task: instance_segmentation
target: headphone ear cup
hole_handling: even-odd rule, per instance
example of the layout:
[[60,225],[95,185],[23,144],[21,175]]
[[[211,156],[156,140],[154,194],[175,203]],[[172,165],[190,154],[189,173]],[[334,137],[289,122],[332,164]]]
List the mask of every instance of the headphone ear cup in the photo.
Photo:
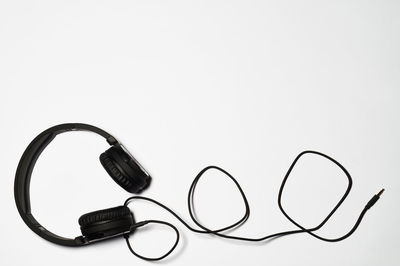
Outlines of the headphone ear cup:
[[110,159],[112,158],[105,152],[101,154],[99,158],[101,163],[108,174],[112,177],[115,182],[128,191],[129,191],[133,184],[132,180],[130,180],[128,176],[124,175],[116,165],[114,161],[115,160]]
[[127,191],[131,193],[138,193],[142,191],[147,188],[149,184],[151,179],[138,165],[132,158],[129,154],[128,154],[119,146],[113,146],[100,155],[99,159],[104,168],[114,181]]
[[135,223],[133,215],[128,207],[124,206],[119,206],[117,207],[100,210],[82,215],[78,220],[83,237],[84,236],[90,241],[104,239],[113,237],[121,235],[130,231],[131,226]]

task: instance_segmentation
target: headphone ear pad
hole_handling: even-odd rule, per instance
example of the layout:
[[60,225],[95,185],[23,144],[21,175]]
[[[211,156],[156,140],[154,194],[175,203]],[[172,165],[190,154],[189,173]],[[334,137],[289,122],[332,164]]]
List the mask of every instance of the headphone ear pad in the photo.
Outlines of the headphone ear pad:
[[89,240],[97,240],[117,236],[130,231],[131,226],[135,223],[133,215],[128,207],[124,206],[120,206],[112,208],[105,209],[92,212],[82,215],[78,220],[83,237],[84,236]]
[[119,146],[113,146],[100,155],[99,159],[104,168],[114,181],[127,191],[131,193],[138,193],[145,189],[149,185],[150,181],[150,177],[142,170],[129,154],[128,154]]

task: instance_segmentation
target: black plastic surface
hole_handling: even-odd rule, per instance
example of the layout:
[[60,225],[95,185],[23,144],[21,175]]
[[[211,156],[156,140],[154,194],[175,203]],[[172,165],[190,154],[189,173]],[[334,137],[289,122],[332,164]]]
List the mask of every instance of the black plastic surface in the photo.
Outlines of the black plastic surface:
[[119,143],[113,136],[98,128],[90,125],[78,123],[70,123],[68,124],[63,124],[52,127],[39,134],[28,146],[22,156],[18,165],[15,178],[14,189],[14,195],[17,208],[23,220],[30,229],[43,238],[56,244],[67,246],[81,246],[90,243],[81,236],[74,238],[76,239],[67,238],[57,235],[49,231],[38,222],[31,213],[30,198],[30,182],[33,168],[38,158],[42,152],[53,139],[59,134],[65,132],[76,130],[90,131],[98,134],[104,137],[110,145],[115,145]]

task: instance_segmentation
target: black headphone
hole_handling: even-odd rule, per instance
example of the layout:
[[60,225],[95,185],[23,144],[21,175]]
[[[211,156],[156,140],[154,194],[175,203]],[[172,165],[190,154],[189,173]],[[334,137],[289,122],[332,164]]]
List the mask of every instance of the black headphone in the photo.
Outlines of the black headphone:
[[75,130],[84,131],[90,131],[96,133],[105,138],[111,147],[103,153],[99,157],[101,163],[107,172],[115,182],[127,191],[133,193],[139,193],[149,186],[151,178],[147,172],[135,159],[112,135],[97,127],[85,124],[77,123],[69,123],[55,126],[48,129],[41,133],[32,141],[23,154],[21,158],[16,172],[14,188],[15,201],[19,212],[26,225],[43,238],[56,244],[67,246],[80,246],[89,244],[94,242],[129,233],[135,222],[134,218],[128,207],[122,206],[96,211],[82,215],[79,219],[79,223],[82,235],[72,239],[59,236],[49,231],[38,222],[31,213],[30,200],[30,182],[33,168],[38,158],[42,152],[47,146],[58,134]]
[[[300,233],[307,233],[317,239],[328,242],[335,242],[344,240],[355,232],[368,210],[378,201],[384,190],[374,195],[366,204],[352,228],[342,236],[334,238],[327,238],[319,235],[315,232],[322,228],[346,199],[352,187],[352,179],[349,173],[339,162],[325,154],[316,151],[306,150],[297,155],[285,175],[281,184],[278,195],[278,205],[280,210],[287,219],[299,229],[285,231],[254,238],[226,234],[226,231],[236,228],[246,222],[250,215],[250,208],[245,193],[235,178],[222,168],[215,166],[208,166],[201,170],[194,179],[189,189],[187,201],[190,217],[198,228],[193,227],[186,222],[174,211],[165,205],[153,199],[140,196],[133,196],[127,199],[122,206],[100,210],[82,215],[79,219],[79,223],[82,235],[72,239],[61,237],[45,229],[32,215],[30,205],[29,188],[32,171],[35,164],[41,153],[56,136],[61,133],[76,130],[82,130],[94,132],[104,137],[112,147],[100,155],[100,162],[113,180],[127,191],[133,193],[139,193],[149,186],[151,178],[146,171],[112,135],[96,127],[90,125],[77,123],[71,123],[54,126],[39,134],[30,144],[22,155],[16,173],[14,189],[15,199],[18,210],[23,220],[36,234],[53,243],[65,246],[81,246],[118,236],[123,236],[130,251],[136,256],[142,259],[151,261],[160,260],[168,256],[177,246],[179,239],[179,232],[175,226],[165,221],[153,220],[147,220],[136,222],[132,213],[128,207],[129,203],[134,200],[142,200],[150,202],[166,210],[182,223],[186,228],[195,233],[210,234],[223,238],[242,241],[256,242],[288,235]],[[281,199],[285,185],[294,167],[301,157],[307,154],[320,156],[333,163],[341,169],[347,178],[348,182],[347,189],[341,198],[319,225],[311,228],[306,228],[297,222],[284,210]],[[212,169],[220,171],[233,181],[241,195],[245,208],[244,216],[234,223],[219,229],[210,229],[199,222],[193,210],[193,198],[196,185],[205,172]],[[133,250],[129,241],[129,235],[137,229],[150,223],[162,224],[174,229],[177,238],[168,252],[158,257],[144,257]]]

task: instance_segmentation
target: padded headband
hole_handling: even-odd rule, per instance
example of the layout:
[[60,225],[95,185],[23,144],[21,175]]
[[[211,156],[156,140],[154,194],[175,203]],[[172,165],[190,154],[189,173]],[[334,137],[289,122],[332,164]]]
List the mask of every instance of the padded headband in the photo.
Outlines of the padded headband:
[[30,183],[32,172],[37,160],[42,152],[47,146],[58,134],[71,131],[88,131],[96,133],[104,137],[111,146],[119,144],[117,140],[113,136],[99,128],[90,125],[78,123],[69,123],[55,126],[48,129],[39,134],[29,145],[26,149],[21,158],[17,168],[14,186],[14,194],[17,208],[22,218],[28,227],[41,237],[56,244],[67,246],[80,246],[90,243],[81,236],[72,239],[59,236],[49,231],[41,225],[39,223],[34,217],[31,212],[30,199]]

